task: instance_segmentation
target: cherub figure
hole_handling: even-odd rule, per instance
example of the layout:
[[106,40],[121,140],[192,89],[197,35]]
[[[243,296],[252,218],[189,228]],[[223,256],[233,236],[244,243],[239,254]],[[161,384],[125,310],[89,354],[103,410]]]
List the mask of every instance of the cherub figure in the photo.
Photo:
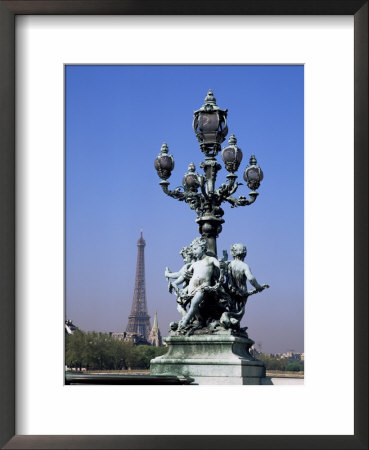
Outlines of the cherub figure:
[[[219,321],[224,328],[230,328],[246,332],[247,327],[240,330],[240,323],[245,312],[245,308],[248,297],[269,287],[267,284],[261,285],[259,284],[253,275],[248,265],[244,262],[247,252],[245,245],[241,244],[234,244],[231,248],[231,253],[234,259],[233,261],[227,261],[227,274],[225,287],[231,299],[229,310],[223,313]],[[255,289],[251,291],[247,291],[247,280]]]
[[[168,289],[171,294],[174,289],[177,294],[179,290],[179,285],[188,281],[188,276],[186,273],[191,264],[194,260],[191,247],[190,246],[186,246],[181,249],[180,253],[183,259],[184,264],[181,269],[177,272],[172,273],[167,266],[165,272],[165,276],[168,281]],[[170,282],[169,279],[177,279],[174,282]]]
[[[183,317],[186,313],[186,306],[187,302],[182,298],[182,291],[187,287],[189,280],[191,276],[187,271],[191,264],[194,260],[194,256],[192,250],[190,246],[186,246],[181,249],[180,253],[183,259],[184,264],[179,271],[174,273],[170,272],[168,267],[166,267],[165,272],[165,276],[168,281],[168,289],[171,294],[174,290],[177,296],[177,310]],[[179,287],[182,283],[182,290],[180,290]],[[176,279],[172,282],[168,279]]]
[[[228,271],[227,290],[234,300],[236,308],[239,312],[245,306],[248,296],[270,287],[266,284],[260,285],[252,273],[248,265],[244,262],[247,252],[246,246],[242,244],[238,243],[233,245],[230,250],[233,257],[233,261],[230,261],[228,265]],[[251,291],[247,291],[247,280],[255,289]]]
[[206,292],[216,291],[219,286],[219,280],[220,268],[219,261],[214,257],[206,255],[207,247],[207,243],[205,239],[201,238],[195,238],[191,245],[193,255],[196,261],[191,264],[187,271],[191,276],[189,283],[182,298],[186,301],[190,301],[190,305],[189,309],[178,324],[178,329],[184,328],[188,326],[198,312],[199,306],[203,299]]

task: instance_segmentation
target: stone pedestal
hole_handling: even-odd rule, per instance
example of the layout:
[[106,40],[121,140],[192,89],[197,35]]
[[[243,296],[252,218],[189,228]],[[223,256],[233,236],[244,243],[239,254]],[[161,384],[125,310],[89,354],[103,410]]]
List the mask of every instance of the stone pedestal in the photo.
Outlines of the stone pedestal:
[[184,376],[193,378],[195,384],[210,385],[220,384],[225,385],[256,385],[265,384],[265,367],[263,362],[255,359],[250,355],[249,350],[254,342],[249,338],[233,335],[230,331],[216,334],[196,334],[189,336],[172,335],[163,339],[168,345],[168,352],[164,355],[151,360],[150,371],[151,375],[167,375]]

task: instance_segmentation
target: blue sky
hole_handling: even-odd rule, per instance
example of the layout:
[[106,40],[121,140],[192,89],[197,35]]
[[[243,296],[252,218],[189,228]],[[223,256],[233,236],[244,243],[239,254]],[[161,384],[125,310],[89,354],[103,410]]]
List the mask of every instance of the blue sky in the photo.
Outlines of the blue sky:
[[[137,251],[136,243],[142,227],[145,240],[146,283],[148,307],[152,320],[156,310],[162,334],[167,335],[169,322],[179,319],[175,298],[168,293],[164,273],[165,265],[174,271],[181,267],[180,249],[198,235],[195,213],[185,204],[168,197],[162,192],[153,162],[165,140],[175,160],[175,168],[170,179],[171,188],[179,186],[191,160],[201,174],[200,162],[204,159],[192,129],[193,112],[201,106],[208,89],[212,89],[220,107],[228,110],[229,135],[234,133],[243,152],[243,160],[238,172],[240,182],[251,153],[255,154],[264,174],[257,201],[253,205],[231,209],[230,205],[225,205],[225,222],[218,243],[218,253],[239,241],[248,247],[247,261],[259,283],[270,283],[270,289],[249,298],[243,323],[251,338],[261,343],[264,352],[303,351],[304,315],[303,243],[304,205],[304,77],[303,66],[173,66],[118,66],[66,66],[66,316],[83,330],[110,331],[125,331],[132,301]],[[218,174],[217,186],[226,181],[227,170],[223,169]],[[245,184],[238,189],[237,195],[246,195],[249,191]]]

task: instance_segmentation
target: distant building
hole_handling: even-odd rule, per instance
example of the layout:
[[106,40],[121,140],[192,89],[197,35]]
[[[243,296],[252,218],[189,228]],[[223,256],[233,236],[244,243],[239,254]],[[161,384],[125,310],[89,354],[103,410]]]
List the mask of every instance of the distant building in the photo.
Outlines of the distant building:
[[[304,361],[304,353],[300,353],[288,351],[282,354],[280,353],[264,353],[265,356],[275,359],[279,359],[300,360]],[[253,353],[249,352],[254,356],[258,354],[259,354],[252,346],[251,349]]]
[[136,333],[132,333],[126,332],[126,335],[124,339],[127,342],[131,342],[135,345],[149,345],[149,343],[145,337],[141,334]]
[[149,343],[145,338],[143,335],[137,333],[121,332],[109,332],[110,336],[115,339],[120,340],[127,342],[131,342],[135,345],[149,345]]
[[165,345],[162,341],[162,337],[158,326],[157,313],[155,315],[154,324],[151,329],[150,318],[148,314],[146,295],[145,276],[144,253],[144,249],[146,244],[141,231],[140,237],[137,242],[138,251],[137,256],[135,283],[131,312],[128,318],[128,323],[125,332],[109,332],[110,337],[127,342],[131,342],[135,345],[145,345],[160,346]]
[[115,339],[120,340],[127,342],[131,342],[135,345],[150,345],[158,347],[163,345],[162,338],[158,324],[157,313],[155,313],[154,323],[149,336],[148,340],[141,334],[129,332],[109,332],[110,336]]
[[72,335],[74,332],[74,331],[78,329],[72,322],[72,320],[68,319],[69,320],[65,320],[65,331],[68,335]]
[[291,351],[288,351],[279,356],[282,359],[294,359],[303,360],[303,353],[299,353]]
[[148,314],[146,298],[145,275],[144,250],[146,243],[142,235],[142,229],[141,234],[137,242],[138,251],[137,258],[135,284],[131,312],[128,319],[128,324],[126,330],[127,333],[135,334],[144,336],[145,339],[148,340],[151,328],[150,321],[150,317]]
[[155,312],[154,323],[149,336],[148,340],[151,345],[157,347],[162,346],[162,339],[159,327],[158,328],[157,312]]
[[124,338],[126,334],[125,332],[109,332],[110,337],[111,337],[117,340],[124,340]]

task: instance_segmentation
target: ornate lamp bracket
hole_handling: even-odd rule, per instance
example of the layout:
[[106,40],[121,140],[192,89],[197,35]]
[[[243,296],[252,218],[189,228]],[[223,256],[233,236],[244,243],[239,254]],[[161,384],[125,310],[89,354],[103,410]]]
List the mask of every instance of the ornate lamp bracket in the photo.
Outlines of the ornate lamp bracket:
[[168,187],[170,183],[168,181],[164,180],[159,183],[159,184],[165,194],[180,201],[183,201],[185,198],[185,196],[183,192],[181,192],[182,187],[178,187],[174,190],[169,190]]
[[205,175],[199,175],[196,171],[195,164],[191,162],[182,180],[182,185],[170,191],[168,179],[174,168],[174,158],[169,152],[168,145],[164,142],[154,163],[156,171],[161,179],[160,186],[165,194],[180,201],[187,203],[191,209],[196,211],[200,234],[207,240],[209,251],[216,256],[216,239],[222,229],[224,211],[221,207],[223,202],[230,203],[232,208],[254,204],[258,195],[257,191],[263,178],[263,173],[254,155],[252,155],[243,175],[245,181],[251,191],[248,198],[242,195],[238,197],[232,196],[242,183],[237,182],[237,171],[242,161],[243,153],[237,142],[236,136],[232,134],[228,140],[228,144],[222,149],[221,156],[224,164],[224,168],[228,171],[226,183],[221,184],[219,188],[215,189],[217,175],[222,166],[217,162],[216,157],[228,132],[227,119],[227,109],[223,110],[217,105],[213,92],[209,90],[201,108],[194,112],[193,128],[201,150],[205,155],[205,159],[200,165]]

